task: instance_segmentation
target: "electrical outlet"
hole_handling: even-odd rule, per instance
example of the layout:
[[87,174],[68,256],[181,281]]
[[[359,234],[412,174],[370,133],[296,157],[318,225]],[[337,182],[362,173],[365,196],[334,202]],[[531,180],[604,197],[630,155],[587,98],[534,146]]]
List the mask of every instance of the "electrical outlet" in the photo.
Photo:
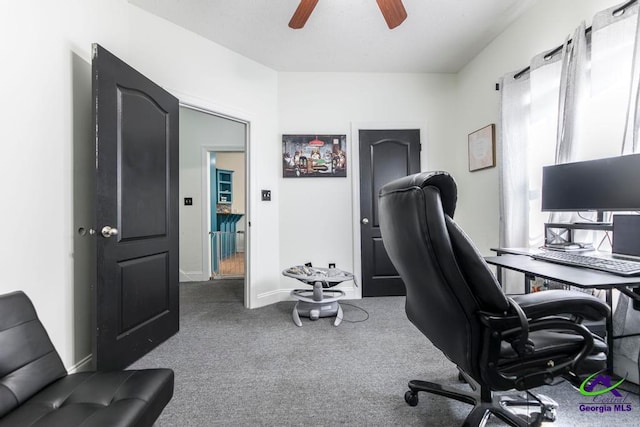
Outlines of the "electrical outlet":
[[263,190],[261,191],[262,197],[262,201],[271,201],[271,191],[269,190]]
[[335,268],[336,266],[336,264],[334,263],[330,263],[328,264],[329,268]]
[[192,206],[193,204],[193,199],[190,197],[185,197],[184,200],[184,205],[187,206]]

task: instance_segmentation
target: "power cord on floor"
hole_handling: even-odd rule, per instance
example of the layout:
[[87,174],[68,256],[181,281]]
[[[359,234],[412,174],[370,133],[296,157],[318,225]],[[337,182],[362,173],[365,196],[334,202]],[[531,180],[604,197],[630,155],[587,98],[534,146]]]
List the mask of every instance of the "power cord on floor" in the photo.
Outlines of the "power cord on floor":
[[366,315],[367,316],[363,319],[359,320],[349,320],[343,317],[342,321],[344,322],[353,323],[358,323],[366,321],[369,317],[369,313],[364,309],[355,305],[341,302],[340,305],[344,307],[345,306],[349,306],[357,309],[365,313]]

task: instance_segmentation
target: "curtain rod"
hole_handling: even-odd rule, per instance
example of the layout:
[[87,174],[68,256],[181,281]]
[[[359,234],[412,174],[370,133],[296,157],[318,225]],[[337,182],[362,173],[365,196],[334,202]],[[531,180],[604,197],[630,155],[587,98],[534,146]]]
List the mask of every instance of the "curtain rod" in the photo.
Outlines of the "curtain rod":
[[[629,7],[639,0],[630,0],[612,12],[612,16],[617,16],[625,11]],[[547,60],[551,59],[551,58],[562,50],[565,44],[561,44],[546,54],[544,58]],[[514,80],[519,78],[530,70],[530,66],[526,67],[514,75]],[[589,34],[592,30],[591,25],[585,29],[585,35]],[[568,45],[573,41],[570,39],[567,43]]]

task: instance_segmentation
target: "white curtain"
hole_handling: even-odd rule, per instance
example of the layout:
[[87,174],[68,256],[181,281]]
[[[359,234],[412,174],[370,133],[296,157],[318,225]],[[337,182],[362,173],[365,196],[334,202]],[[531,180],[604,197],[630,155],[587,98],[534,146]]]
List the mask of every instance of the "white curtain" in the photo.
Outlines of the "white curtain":
[[518,78],[514,78],[515,72],[503,77],[500,82],[502,107],[500,121],[501,132],[498,133],[498,162],[501,166],[499,183],[500,199],[500,247],[528,247],[529,243],[528,230],[529,230],[528,175],[520,172],[526,169],[528,164],[529,130],[530,113],[529,72]]
[[543,225],[548,219],[548,214],[541,211],[541,198],[542,170],[543,166],[555,163],[555,156],[559,121],[560,97],[560,89],[563,66],[563,56],[559,53],[554,53],[554,49],[535,56],[531,62],[531,83],[530,87],[532,116],[531,123],[531,139],[536,142],[528,148],[531,160],[524,171],[530,177],[529,190],[529,216],[531,220],[529,230],[529,247],[538,247],[544,244]]
[[629,94],[632,83],[632,66],[637,27],[638,5],[637,3],[620,12],[621,5],[604,10],[594,16],[592,25],[591,74],[591,97],[587,109],[589,127],[585,141],[589,148],[581,154],[582,159],[600,158],[620,155],[627,127],[625,125],[630,98]]
[[[501,79],[501,105],[499,149],[498,159],[500,167],[500,246],[505,247],[536,247],[542,245],[544,238],[542,225],[547,218],[540,210],[541,182],[542,165],[553,163],[554,155],[561,67],[560,56],[550,55],[550,51],[536,56],[532,59],[529,70],[509,73]],[[503,275],[506,293],[522,293],[524,281],[521,274],[506,270]]]
[[572,38],[565,41],[562,50],[562,66],[560,82],[557,137],[555,163],[565,163],[573,161],[577,158],[578,145],[582,141],[581,137],[583,129],[582,114],[583,106],[586,102],[589,89],[588,68],[588,48],[586,34],[586,27],[584,21],[575,31]]
[[[555,157],[556,164],[578,161],[580,146],[583,141],[584,127],[584,116],[583,111],[588,99],[590,88],[588,54],[590,47],[587,40],[586,26],[584,20],[575,30],[571,39],[567,39],[562,47],[561,56],[561,72],[560,76]],[[547,222],[554,223],[572,222],[578,220],[577,214],[564,212],[551,212]],[[574,229],[574,237],[576,241],[586,241],[590,232],[586,231],[579,232]]]
[[636,153],[640,152],[640,148],[638,145],[638,141],[640,129],[640,90],[639,86],[640,80],[640,14],[636,9],[636,32],[634,42],[634,50],[631,70],[630,94],[626,118],[625,131],[623,141],[622,154]]
[[[500,82],[501,92],[500,132],[498,132],[498,147],[497,158],[500,169],[499,189],[500,193],[500,247],[529,247],[529,203],[528,199],[529,187],[528,175],[520,172],[527,169],[528,159],[530,110],[529,73],[527,72],[516,78],[516,73],[512,73],[503,77]],[[505,285],[505,292],[512,294],[523,293],[523,288],[520,284],[524,283],[522,275],[513,271],[508,270],[502,272]]]

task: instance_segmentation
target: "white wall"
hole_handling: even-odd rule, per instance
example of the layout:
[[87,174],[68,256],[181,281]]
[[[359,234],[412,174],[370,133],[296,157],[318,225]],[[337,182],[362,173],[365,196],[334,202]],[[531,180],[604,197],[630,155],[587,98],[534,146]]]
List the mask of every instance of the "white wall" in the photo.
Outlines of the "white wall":
[[468,172],[467,153],[467,134],[490,123],[498,123],[500,94],[494,87],[500,77],[508,72],[526,67],[533,56],[562,44],[583,19],[589,26],[594,13],[621,2],[617,0],[541,0],[499,36],[457,75],[456,124],[449,145],[449,156],[453,161],[450,170],[458,182],[459,198],[456,219],[485,255],[490,254],[490,247],[498,247],[499,220],[498,167],[474,172]]
[[[276,188],[280,171],[277,118],[277,73],[271,70],[139,9],[123,0],[63,0],[54,2],[1,2],[0,11],[0,55],[3,59],[0,75],[3,97],[0,154],[0,197],[3,202],[0,218],[5,230],[0,246],[1,273],[0,292],[22,289],[31,297],[65,365],[69,368],[90,354],[90,298],[94,277],[91,264],[93,243],[89,237],[76,238],[78,226],[94,227],[90,200],[92,166],[90,43],[97,42],[165,88],[211,109],[221,109],[251,121],[251,144],[252,188],[259,188],[258,184]],[[249,195],[252,218],[250,283],[257,295],[277,289],[280,279],[278,252],[270,249],[278,238],[278,205],[259,203],[255,193]],[[248,303],[254,306],[259,303],[257,297]]]
[[[288,73],[279,73],[279,103],[280,135],[290,133],[315,134],[347,134],[347,178],[280,178],[279,191],[274,193],[274,200],[279,204],[280,218],[280,269],[310,261],[317,266],[325,266],[330,262],[335,262],[339,268],[355,272],[360,270],[358,229],[353,225],[358,223],[359,213],[357,208],[359,196],[354,190],[354,174],[353,165],[357,160],[357,142],[352,139],[352,125],[365,124],[387,124],[391,127],[404,123],[419,124],[423,129],[423,151],[421,155],[421,169],[447,169],[450,161],[447,157],[450,128],[455,125],[453,104],[455,89],[453,75],[437,74]],[[297,287],[295,280],[283,278],[283,290]],[[350,297],[360,297],[359,289],[350,289]],[[345,283],[342,287],[352,286]],[[352,202],[356,198],[356,207]]]

